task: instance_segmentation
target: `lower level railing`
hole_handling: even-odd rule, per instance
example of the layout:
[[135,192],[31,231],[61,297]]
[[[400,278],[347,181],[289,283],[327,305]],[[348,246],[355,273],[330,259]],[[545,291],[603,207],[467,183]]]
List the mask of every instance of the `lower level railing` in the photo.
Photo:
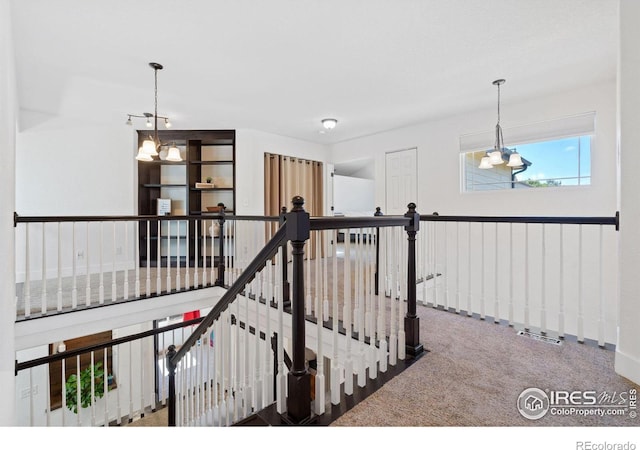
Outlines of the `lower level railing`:
[[[16,425],[21,426],[121,426],[140,419],[166,406],[168,395],[168,380],[165,361],[169,346],[180,346],[202,319],[185,320],[181,316],[164,318],[125,329],[117,329],[80,339],[70,339],[35,349],[18,352],[16,363]],[[206,336],[201,343],[206,346],[209,342]]]

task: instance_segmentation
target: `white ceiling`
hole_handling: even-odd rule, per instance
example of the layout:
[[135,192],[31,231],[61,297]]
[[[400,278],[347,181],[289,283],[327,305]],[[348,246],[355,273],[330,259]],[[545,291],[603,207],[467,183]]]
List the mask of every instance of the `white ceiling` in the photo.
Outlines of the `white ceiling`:
[[[618,0],[593,0],[226,0],[13,0],[11,5],[22,127],[28,127],[32,118],[65,117],[90,123],[124,124],[127,113],[153,112],[153,71],[147,64],[153,61],[165,65],[158,75],[158,114],[171,116],[175,128],[251,128],[326,144],[363,136],[469,110],[495,107],[497,89],[490,83],[499,77],[508,79],[501,92],[503,104],[615,78],[618,41]],[[338,118],[338,127],[321,135],[321,118]]]

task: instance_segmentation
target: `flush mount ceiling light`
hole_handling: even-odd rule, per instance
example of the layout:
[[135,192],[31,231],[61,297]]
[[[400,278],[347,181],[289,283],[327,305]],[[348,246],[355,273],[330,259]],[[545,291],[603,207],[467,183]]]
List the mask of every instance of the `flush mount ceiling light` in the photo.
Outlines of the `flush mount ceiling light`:
[[496,124],[494,149],[486,154],[487,156],[482,157],[479,167],[481,169],[489,169],[508,161],[506,165],[511,168],[518,167],[522,167],[524,164],[520,156],[515,149],[511,150],[504,146],[503,135],[502,129],[500,125],[500,86],[507,81],[504,79],[496,79],[492,84],[498,87],[498,91],[497,124]]
[[[154,127],[154,135],[147,138],[139,149],[136,159],[140,161],[152,161],[154,156],[159,155],[159,149],[162,145],[158,137],[158,119],[164,120],[165,128],[172,127],[168,117],[158,115],[157,110],[158,97],[157,90],[157,76],[158,70],[162,70],[163,66],[158,63],[152,62],[148,64],[154,71],[154,114],[146,112],[140,115],[132,114],[128,114],[127,125],[132,125],[132,118],[142,118],[146,119],[146,126],[149,128]],[[172,161],[181,161],[179,150],[173,144],[168,150],[167,160]]]
[[321,122],[323,126],[326,130],[332,130],[337,124],[337,119],[329,118],[325,118],[327,119],[323,119]]

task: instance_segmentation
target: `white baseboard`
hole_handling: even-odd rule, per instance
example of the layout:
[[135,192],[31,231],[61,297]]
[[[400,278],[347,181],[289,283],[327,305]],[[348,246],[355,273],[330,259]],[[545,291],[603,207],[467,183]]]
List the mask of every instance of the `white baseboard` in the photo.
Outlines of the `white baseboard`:
[[617,349],[615,356],[615,365],[614,363],[615,372],[635,383],[640,385],[640,359],[624,353]]

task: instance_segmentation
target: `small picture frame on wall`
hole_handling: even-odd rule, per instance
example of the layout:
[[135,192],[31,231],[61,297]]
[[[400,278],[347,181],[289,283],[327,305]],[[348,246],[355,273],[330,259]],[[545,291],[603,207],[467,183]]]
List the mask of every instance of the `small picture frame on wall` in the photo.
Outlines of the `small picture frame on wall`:
[[171,199],[166,199],[158,198],[157,201],[157,215],[159,216],[170,215],[171,211]]

